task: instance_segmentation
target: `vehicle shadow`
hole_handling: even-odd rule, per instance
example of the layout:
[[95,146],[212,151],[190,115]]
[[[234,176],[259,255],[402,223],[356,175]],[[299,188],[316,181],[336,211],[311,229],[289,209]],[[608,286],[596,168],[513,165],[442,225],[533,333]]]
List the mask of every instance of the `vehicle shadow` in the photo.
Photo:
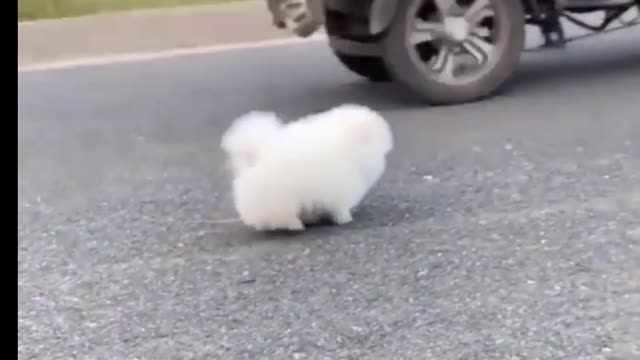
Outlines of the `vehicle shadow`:
[[[560,84],[564,87],[579,86],[602,79],[636,73],[640,70],[640,50],[630,46],[622,51],[602,51],[598,52],[594,49],[582,48],[574,53],[570,47],[566,50],[551,50],[547,52],[523,54],[522,63],[512,80],[492,98],[504,97],[508,98],[531,95],[547,89],[554,84]],[[417,96],[397,83],[373,83],[347,72],[344,80],[340,82],[320,82],[291,93],[280,99],[268,96],[268,107],[282,110],[284,116],[292,119],[310,113],[323,111],[338,104],[351,102],[369,106],[381,111],[421,109],[429,106]]]
[[640,50],[631,45],[623,51],[595,53],[589,56],[586,51],[572,53],[570,48],[565,52],[561,50],[551,50],[547,53],[528,53],[523,55],[522,62],[512,81],[499,94],[506,97],[525,95],[547,89],[554,84],[561,84],[565,86],[581,85],[610,77],[634,75],[638,76],[640,69]]

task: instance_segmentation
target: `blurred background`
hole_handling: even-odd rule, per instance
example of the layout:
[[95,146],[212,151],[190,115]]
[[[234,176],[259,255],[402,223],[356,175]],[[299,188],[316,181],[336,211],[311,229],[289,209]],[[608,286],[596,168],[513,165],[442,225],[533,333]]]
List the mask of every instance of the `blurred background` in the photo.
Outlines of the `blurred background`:
[[190,5],[204,5],[243,0],[18,0],[18,17],[19,21],[33,20],[51,18],[58,18],[93,14],[105,12],[151,8],[172,7]]

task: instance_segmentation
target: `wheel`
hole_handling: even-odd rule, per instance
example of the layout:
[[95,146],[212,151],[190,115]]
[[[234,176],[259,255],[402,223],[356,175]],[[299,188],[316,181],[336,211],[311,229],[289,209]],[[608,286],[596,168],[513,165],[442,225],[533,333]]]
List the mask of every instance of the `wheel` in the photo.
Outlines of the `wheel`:
[[333,52],[342,65],[354,73],[366,78],[374,82],[382,82],[389,81],[390,77],[384,62],[381,58],[375,57],[344,54],[334,50]]
[[326,31],[329,36],[329,45],[332,51],[342,65],[352,72],[375,82],[382,82],[390,80],[390,76],[385,63],[381,57],[351,54],[342,51],[337,48],[340,39],[348,39],[368,43],[375,43],[376,39],[365,33],[359,32],[354,32],[354,29],[362,28],[366,23],[366,19],[361,14],[357,14],[329,9],[325,10],[325,27]]
[[517,68],[524,43],[525,34],[524,11],[521,1],[517,0],[400,0],[394,19],[381,43],[386,66],[392,78],[406,85],[430,103],[436,105],[455,104],[475,101],[491,95],[505,84]]

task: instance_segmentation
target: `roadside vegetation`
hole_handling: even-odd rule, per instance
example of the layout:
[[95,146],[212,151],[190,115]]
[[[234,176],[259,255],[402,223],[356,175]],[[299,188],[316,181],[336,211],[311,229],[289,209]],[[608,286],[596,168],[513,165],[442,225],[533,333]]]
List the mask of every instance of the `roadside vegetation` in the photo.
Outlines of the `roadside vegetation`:
[[155,8],[212,4],[234,1],[235,0],[18,0],[18,21],[68,17],[78,16],[108,12]]

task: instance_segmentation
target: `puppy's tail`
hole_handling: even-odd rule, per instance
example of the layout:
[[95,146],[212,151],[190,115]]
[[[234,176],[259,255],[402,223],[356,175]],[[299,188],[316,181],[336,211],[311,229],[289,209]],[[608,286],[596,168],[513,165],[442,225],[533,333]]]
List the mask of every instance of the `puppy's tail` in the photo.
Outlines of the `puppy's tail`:
[[234,167],[238,171],[256,164],[265,146],[276,136],[283,126],[283,123],[274,112],[252,111],[236,119],[222,136],[221,145],[222,150],[229,156]]

